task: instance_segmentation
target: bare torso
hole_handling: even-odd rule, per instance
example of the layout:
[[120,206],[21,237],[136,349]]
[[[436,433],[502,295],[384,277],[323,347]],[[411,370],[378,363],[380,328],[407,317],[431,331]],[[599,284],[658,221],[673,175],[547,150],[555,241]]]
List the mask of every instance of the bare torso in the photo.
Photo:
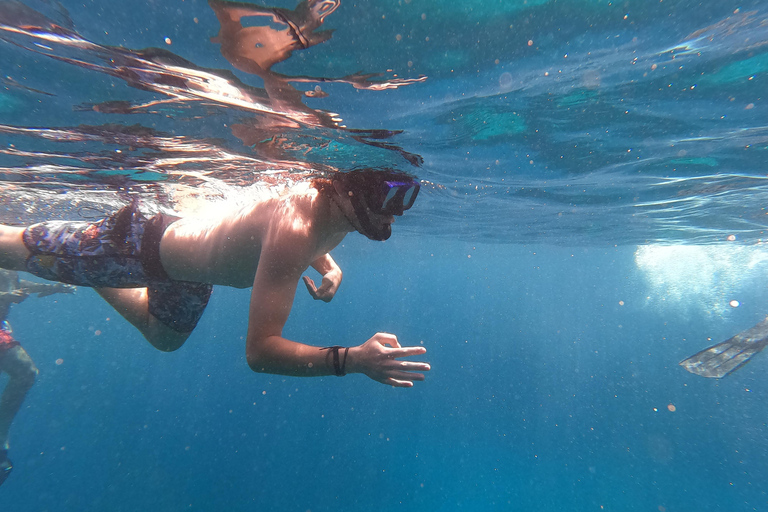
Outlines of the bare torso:
[[303,255],[304,268],[310,265],[314,259],[327,253],[341,241],[346,233],[328,229],[327,223],[328,199],[319,197],[313,188],[260,201],[243,208],[220,211],[204,217],[185,217],[170,225],[163,236],[161,243],[161,262],[168,275],[174,279],[245,288],[252,286],[263,248],[289,244]]

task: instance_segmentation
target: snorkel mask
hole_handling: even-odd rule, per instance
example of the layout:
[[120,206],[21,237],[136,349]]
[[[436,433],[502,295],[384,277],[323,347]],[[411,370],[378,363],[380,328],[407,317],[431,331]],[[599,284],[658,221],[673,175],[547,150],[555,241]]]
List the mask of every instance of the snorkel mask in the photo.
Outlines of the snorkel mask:
[[371,218],[371,214],[387,216],[392,215],[401,215],[413,205],[420,189],[419,183],[412,177],[405,173],[388,170],[363,169],[345,173],[338,180],[343,191],[347,193],[361,228],[357,230],[370,239],[381,241],[386,240],[391,236],[391,225],[386,223],[378,227]]
[[[402,215],[404,211],[410,209],[413,205],[420,189],[419,184],[412,179],[408,181],[383,181],[378,194],[370,197],[369,206],[373,212],[383,215]],[[373,205],[378,205],[374,210]]]

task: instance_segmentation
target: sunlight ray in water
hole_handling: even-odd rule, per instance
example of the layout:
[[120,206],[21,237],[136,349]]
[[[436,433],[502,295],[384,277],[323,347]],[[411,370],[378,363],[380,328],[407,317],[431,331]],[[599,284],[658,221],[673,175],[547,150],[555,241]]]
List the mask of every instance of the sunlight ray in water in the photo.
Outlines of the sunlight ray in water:
[[648,287],[647,304],[657,309],[673,308],[677,311],[693,311],[721,317],[734,307],[734,301],[744,292],[751,293],[755,282],[764,283],[768,272],[768,253],[764,245],[746,246],[730,243],[718,245],[640,245],[635,252],[635,264],[645,280]]

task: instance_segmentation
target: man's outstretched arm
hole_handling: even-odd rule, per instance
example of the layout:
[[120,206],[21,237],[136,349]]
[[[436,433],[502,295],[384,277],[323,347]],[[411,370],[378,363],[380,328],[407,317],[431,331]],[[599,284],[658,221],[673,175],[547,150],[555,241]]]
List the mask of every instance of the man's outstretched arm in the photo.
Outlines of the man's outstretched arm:
[[[291,341],[282,336],[282,331],[290,313],[299,279],[304,269],[300,263],[301,259],[276,252],[261,255],[251,297],[248,331],[246,345],[246,354],[249,365],[254,371],[268,373],[307,377],[333,375],[343,366],[344,373],[362,373],[379,382],[398,387],[412,387],[414,381],[424,380],[423,372],[430,370],[429,364],[423,362],[403,361],[398,358],[425,354],[425,347],[401,347],[394,335],[378,333],[361,345],[345,349],[321,348]],[[338,345],[349,343],[345,340]]]
[[19,284],[21,288],[29,294],[37,293],[39,298],[45,297],[57,293],[65,293],[70,294],[75,292],[76,288],[75,286],[59,283],[50,284],[48,283],[41,283],[25,280],[20,280]]

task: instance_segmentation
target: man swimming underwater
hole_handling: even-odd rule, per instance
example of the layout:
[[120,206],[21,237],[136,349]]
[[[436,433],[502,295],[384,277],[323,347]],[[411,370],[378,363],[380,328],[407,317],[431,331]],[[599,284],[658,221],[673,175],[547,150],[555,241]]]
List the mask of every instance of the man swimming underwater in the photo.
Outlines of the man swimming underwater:
[[213,284],[252,289],[246,340],[246,359],[253,371],[296,376],[318,376],[362,373],[381,383],[399,387],[412,387],[431,367],[426,363],[399,359],[426,353],[423,347],[402,347],[393,334],[377,333],[363,344],[346,348],[338,345],[321,349],[286,339],[282,335],[301,275],[310,265],[323,276],[320,288],[304,276],[305,286],[316,300],[331,301],[342,279],[342,272],[329,253],[351,231],[355,230],[373,240],[387,240],[395,215],[402,215],[415,201],[420,185],[408,174],[389,170],[359,169],[318,180],[278,197],[272,197],[233,211],[220,212],[208,218],[179,218],[158,214],[147,220],[139,211],[135,203],[96,223],[49,221],[24,228],[0,225],[0,268],[24,270],[45,279],[93,288],[159,350],[170,351],[180,348],[194,329],[208,302]]

